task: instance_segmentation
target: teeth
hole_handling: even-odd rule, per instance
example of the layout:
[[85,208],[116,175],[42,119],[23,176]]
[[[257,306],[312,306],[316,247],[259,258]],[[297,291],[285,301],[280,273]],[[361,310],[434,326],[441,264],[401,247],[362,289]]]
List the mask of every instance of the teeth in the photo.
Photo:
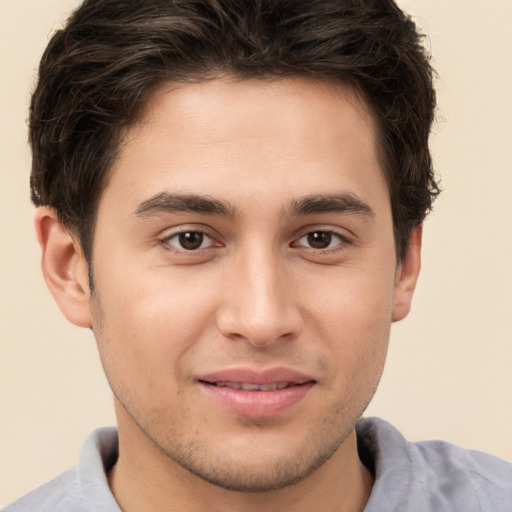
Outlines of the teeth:
[[261,385],[249,383],[225,382],[216,382],[211,384],[213,384],[219,387],[227,387],[233,389],[240,389],[248,391],[268,391],[284,389],[290,385],[288,382],[284,382],[268,384],[263,384]]
[[[262,386],[257,385],[255,384],[243,383],[242,382],[241,387],[242,390],[253,391],[261,390]],[[268,390],[272,390],[270,389],[265,389]],[[266,386],[267,388],[269,387],[267,386]]]

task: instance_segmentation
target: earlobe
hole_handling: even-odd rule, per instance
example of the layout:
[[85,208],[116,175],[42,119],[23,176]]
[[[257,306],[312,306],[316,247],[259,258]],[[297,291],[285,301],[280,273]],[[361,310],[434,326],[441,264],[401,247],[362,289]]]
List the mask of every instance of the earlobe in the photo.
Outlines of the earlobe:
[[88,266],[78,241],[71,233],[59,220],[54,210],[47,207],[41,207],[36,210],[35,224],[38,240],[42,250],[42,258],[41,263],[43,274],[49,289],[63,313],[70,322],[81,327],[91,327],[92,321],[89,302],[90,294],[88,283]]
[[393,322],[399,321],[406,317],[410,310],[413,296],[421,265],[421,254],[422,226],[419,226],[411,231],[411,235],[406,255],[403,261],[398,268],[395,284],[394,295],[394,303],[392,319]]

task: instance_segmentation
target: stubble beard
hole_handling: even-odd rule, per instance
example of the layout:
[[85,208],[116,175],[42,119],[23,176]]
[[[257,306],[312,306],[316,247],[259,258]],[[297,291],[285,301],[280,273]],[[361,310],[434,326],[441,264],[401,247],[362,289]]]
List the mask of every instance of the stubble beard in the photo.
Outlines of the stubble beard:
[[329,460],[353,431],[356,422],[362,414],[364,409],[356,414],[340,400],[333,408],[332,414],[322,419],[322,424],[310,429],[303,442],[291,453],[285,453],[273,458],[264,455],[259,457],[253,453],[258,451],[258,431],[254,433],[254,450],[251,454],[230,450],[221,450],[213,445],[214,441],[208,438],[207,434],[195,436],[189,432],[184,434],[183,429],[168,428],[153,415],[143,426],[137,419],[138,415],[132,414],[117,396],[119,403],[141,432],[157,449],[165,457],[191,474],[212,485],[230,491],[260,493],[278,490],[297,484],[312,474]]
[[[377,377],[372,391],[362,405],[360,399],[344,396],[327,408],[330,413],[323,417],[320,425],[313,424],[300,444],[290,453],[285,453],[272,459],[238,452],[230,449],[222,451],[213,445],[214,440],[209,439],[208,433],[194,435],[183,421],[183,417],[177,420],[183,427],[176,426],[165,411],[158,410],[148,411],[138,405],[145,401],[139,397],[139,404],[129,404],[123,397],[128,395],[122,385],[116,386],[108,371],[109,363],[102,358],[102,362],[110,387],[119,404],[143,436],[165,457],[191,474],[212,485],[230,491],[260,493],[278,490],[297,484],[309,476],[329,460],[353,431],[357,422],[373,397],[380,379],[382,371]],[[104,317],[97,292],[93,296],[93,307],[95,319],[94,332],[96,338],[104,338]],[[248,421],[248,426],[252,426],[254,434],[254,452],[258,454],[259,433],[265,430],[264,421],[258,433],[257,422]],[[108,339],[101,342],[108,344]],[[177,412],[175,418],[181,416]]]

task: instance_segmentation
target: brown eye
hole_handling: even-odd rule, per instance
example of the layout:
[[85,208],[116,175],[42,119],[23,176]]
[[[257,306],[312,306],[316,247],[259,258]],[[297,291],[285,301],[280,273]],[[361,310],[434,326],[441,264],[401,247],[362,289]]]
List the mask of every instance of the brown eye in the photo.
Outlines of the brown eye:
[[200,232],[185,232],[178,235],[178,242],[181,248],[188,250],[195,250],[201,248],[204,240],[204,234]]
[[327,248],[331,245],[333,237],[333,233],[325,231],[320,231],[316,232],[313,232],[306,235],[307,242],[310,247],[316,249],[323,249]]
[[161,241],[166,245],[170,245],[173,249],[180,251],[194,251],[211,247],[214,243],[213,239],[205,233],[198,231],[186,231],[179,233],[177,233]]
[[297,241],[292,244],[295,247],[303,247],[309,249],[321,251],[328,249],[343,249],[345,245],[350,244],[350,241],[342,235],[334,231],[326,230],[319,230],[317,231],[312,231],[301,236]]

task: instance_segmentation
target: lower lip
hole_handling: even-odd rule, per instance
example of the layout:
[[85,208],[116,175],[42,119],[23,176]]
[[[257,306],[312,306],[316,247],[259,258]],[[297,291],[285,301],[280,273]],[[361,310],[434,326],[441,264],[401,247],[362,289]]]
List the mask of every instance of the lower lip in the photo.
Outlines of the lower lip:
[[308,382],[303,384],[270,391],[249,391],[225,387],[221,387],[205,383],[201,383],[203,389],[229,409],[239,415],[256,418],[262,418],[275,416],[282,413],[302,400],[314,385],[314,382]]

